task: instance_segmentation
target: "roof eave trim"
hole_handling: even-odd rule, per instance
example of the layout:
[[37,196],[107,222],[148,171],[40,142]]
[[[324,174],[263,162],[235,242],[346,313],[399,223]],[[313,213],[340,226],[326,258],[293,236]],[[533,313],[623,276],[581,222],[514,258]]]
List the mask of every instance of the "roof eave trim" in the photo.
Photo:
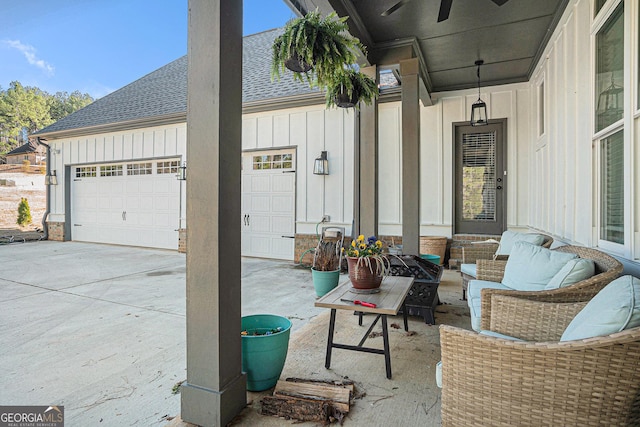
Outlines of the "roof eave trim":
[[174,113],[160,116],[150,117],[114,123],[110,123],[86,127],[47,132],[37,132],[29,136],[37,136],[44,140],[59,139],[103,133],[107,133],[137,129],[144,126],[160,126],[186,122],[186,111],[179,113]]

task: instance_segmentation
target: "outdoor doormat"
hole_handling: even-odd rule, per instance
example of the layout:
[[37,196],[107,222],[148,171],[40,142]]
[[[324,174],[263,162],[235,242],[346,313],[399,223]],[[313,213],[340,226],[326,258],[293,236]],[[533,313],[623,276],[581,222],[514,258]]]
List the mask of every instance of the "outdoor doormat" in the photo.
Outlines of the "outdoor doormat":
[[342,424],[345,417],[349,412],[352,400],[356,398],[356,390],[353,380],[317,380],[294,378],[288,378],[284,381],[279,381],[276,385],[272,396],[266,396],[261,399],[261,414],[281,417],[301,421],[314,421],[329,424],[336,422]]

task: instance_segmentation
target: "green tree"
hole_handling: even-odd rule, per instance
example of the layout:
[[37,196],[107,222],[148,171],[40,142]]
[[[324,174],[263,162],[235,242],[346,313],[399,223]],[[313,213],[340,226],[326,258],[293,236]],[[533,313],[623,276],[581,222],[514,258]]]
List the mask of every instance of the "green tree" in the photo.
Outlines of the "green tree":
[[80,109],[92,103],[95,100],[87,93],[82,94],[81,92],[76,90],[70,94],[66,92],[58,92],[54,95],[52,95],[48,98],[51,119],[55,122]]
[[32,222],[32,218],[30,210],[30,207],[26,198],[21,198],[21,202],[19,203],[18,210],[18,215],[17,222],[20,226],[24,226]]
[[34,132],[52,123],[53,123],[49,110],[49,105],[46,99],[49,95],[37,88],[22,86],[19,82],[15,81],[10,84],[9,89],[0,93],[0,133],[3,137],[0,143],[0,153],[4,153],[26,142],[26,134]]
[[12,150],[27,141],[27,135],[37,131],[87,105],[95,100],[88,94],[75,91],[70,94],[66,92],[57,92],[54,96],[35,87],[25,87],[15,80],[6,91],[0,88],[0,155]]

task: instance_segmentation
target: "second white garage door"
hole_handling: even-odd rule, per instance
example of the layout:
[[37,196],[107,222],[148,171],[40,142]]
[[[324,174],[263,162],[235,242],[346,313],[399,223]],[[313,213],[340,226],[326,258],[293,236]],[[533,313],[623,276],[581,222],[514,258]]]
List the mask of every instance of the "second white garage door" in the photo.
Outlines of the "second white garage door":
[[294,259],[295,241],[295,163],[293,150],[274,150],[266,152],[244,153],[243,158],[242,189],[242,255],[248,256],[290,260]]
[[177,249],[180,208],[180,182],[176,178],[179,164],[178,160],[171,159],[112,164],[77,166],[72,169],[71,202],[71,218],[72,240],[169,249]]

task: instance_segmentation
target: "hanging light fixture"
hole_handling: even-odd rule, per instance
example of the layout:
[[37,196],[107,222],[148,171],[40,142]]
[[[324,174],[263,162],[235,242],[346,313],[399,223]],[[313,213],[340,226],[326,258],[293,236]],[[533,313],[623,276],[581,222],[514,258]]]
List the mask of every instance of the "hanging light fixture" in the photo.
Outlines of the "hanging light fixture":
[[615,84],[614,79],[614,73],[611,71],[611,83],[606,89],[599,94],[597,106],[597,110],[599,114],[609,114],[617,118],[621,118],[623,111],[623,101],[624,92],[623,87]]
[[471,117],[471,126],[480,126],[488,124],[487,117],[487,112],[486,103],[480,99],[480,67],[485,62],[482,60],[478,60],[474,62],[477,67],[478,89],[478,100],[472,104]]
[[328,164],[327,153],[326,151],[322,151],[320,157],[319,157],[315,159],[313,173],[317,175],[329,175],[329,169]]

